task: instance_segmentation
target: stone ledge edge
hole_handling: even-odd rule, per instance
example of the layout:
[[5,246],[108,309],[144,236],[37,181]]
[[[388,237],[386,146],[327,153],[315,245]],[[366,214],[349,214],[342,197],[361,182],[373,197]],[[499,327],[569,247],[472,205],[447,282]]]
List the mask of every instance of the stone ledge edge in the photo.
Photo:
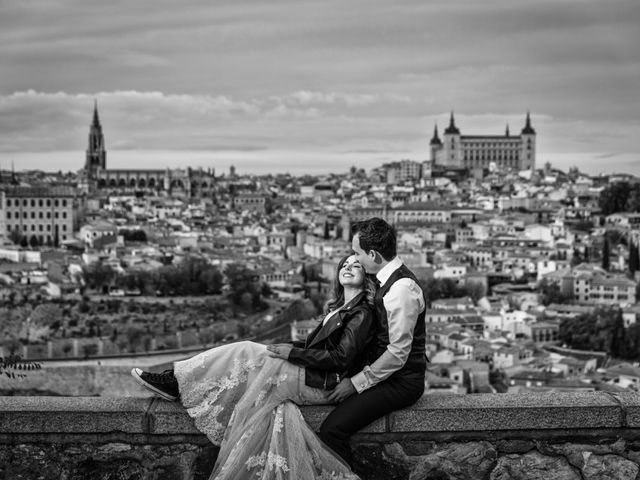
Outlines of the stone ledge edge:
[[[395,412],[365,428],[361,433],[443,432],[532,430],[603,429],[640,428],[640,393],[572,392],[546,393],[453,395],[427,395],[410,408]],[[115,432],[154,435],[198,434],[191,420],[179,403],[170,403],[151,398],[79,397],[0,397],[0,434],[47,433],[78,433],[93,434]],[[334,408],[330,406],[304,406],[300,409],[312,427],[317,429],[324,418]]]

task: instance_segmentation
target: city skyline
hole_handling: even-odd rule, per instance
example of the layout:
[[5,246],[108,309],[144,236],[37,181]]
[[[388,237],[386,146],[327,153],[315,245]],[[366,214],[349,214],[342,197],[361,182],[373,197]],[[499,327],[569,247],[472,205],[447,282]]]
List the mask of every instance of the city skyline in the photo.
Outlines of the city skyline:
[[108,168],[212,167],[223,173],[233,164],[239,173],[289,172],[293,174],[343,172],[353,165],[367,169],[405,158],[419,161],[429,159],[429,142],[435,123],[442,130],[452,109],[463,135],[501,135],[508,124],[513,135],[519,133],[528,110],[538,134],[538,168],[548,161],[560,169],[575,166],[588,173],[640,172],[640,154],[637,147],[640,59],[636,49],[640,11],[632,0],[567,0],[530,3],[493,0],[486,2],[343,2],[333,5],[326,2],[190,2],[180,5],[167,2],[108,3],[36,1],[0,4],[0,63],[4,69],[0,87],[0,169],[77,170],[83,167],[94,100],[98,103],[108,154]]

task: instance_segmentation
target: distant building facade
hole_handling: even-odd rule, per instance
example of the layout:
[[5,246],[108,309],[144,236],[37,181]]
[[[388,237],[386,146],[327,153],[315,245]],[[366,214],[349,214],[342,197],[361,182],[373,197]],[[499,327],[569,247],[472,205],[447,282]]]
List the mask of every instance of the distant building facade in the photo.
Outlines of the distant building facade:
[[444,131],[442,140],[438,134],[437,125],[434,129],[434,133],[430,142],[431,158],[432,163],[439,166],[465,168],[471,169],[488,168],[493,164],[498,168],[516,170],[535,169],[536,157],[536,133],[531,124],[529,112],[527,114],[525,124],[519,135],[511,135],[507,127],[504,135],[462,135],[455,123],[454,115],[452,112],[449,125]]
[[386,173],[386,183],[391,185],[408,181],[417,181],[421,179],[423,174],[423,163],[405,159],[404,159],[400,161],[383,164],[382,168]]
[[143,193],[186,198],[199,197],[214,197],[216,190],[215,173],[213,169],[135,169],[107,169],[107,154],[104,137],[96,103],[94,107],[93,117],[89,132],[84,171],[85,182],[84,189],[93,193],[102,191],[123,194]]
[[70,187],[31,187],[11,185],[4,186],[0,185],[0,239],[5,240],[22,237],[32,246],[41,245],[57,246],[62,241],[73,239],[73,233],[77,227],[78,204],[75,190]]

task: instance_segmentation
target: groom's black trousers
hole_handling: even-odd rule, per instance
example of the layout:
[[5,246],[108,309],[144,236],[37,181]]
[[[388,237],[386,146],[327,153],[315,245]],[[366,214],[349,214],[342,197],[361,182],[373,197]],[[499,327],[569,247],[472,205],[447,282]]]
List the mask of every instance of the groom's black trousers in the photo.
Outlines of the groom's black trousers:
[[377,419],[393,411],[407,407],[416,402],[422,395],[424,391],[424,373],[404,372],[400,371],[373,387],[359,394],[355,394],[348,398],[333,410],[321,425],[319,435],[323,442],[331,448],[352,467],[352,453],[349,444],[349,440],[352,435]]

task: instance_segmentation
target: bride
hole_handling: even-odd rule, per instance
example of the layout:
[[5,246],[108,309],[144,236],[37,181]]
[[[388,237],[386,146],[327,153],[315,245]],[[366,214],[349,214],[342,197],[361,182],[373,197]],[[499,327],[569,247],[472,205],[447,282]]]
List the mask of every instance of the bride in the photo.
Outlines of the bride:
[[186,360],[174,363],[174,369],[157,374],[134,368],[131,373],[137,382],[168,400],[180,400],[197,427],[220,449],[211,479],[336,479],[358,479],[346,463],[322,443],[305,421],[296,405],[331,403],[328,396],[342,378],[349,377],[361,370],[364,364],[364,351],[373,337],[373,311],[371,307],[375,286],[352,254],[340,259],[334,284],[333,298],[327,305],[327,314],[302,345],[282,344],[266,345],[245,341],[214,348]]

